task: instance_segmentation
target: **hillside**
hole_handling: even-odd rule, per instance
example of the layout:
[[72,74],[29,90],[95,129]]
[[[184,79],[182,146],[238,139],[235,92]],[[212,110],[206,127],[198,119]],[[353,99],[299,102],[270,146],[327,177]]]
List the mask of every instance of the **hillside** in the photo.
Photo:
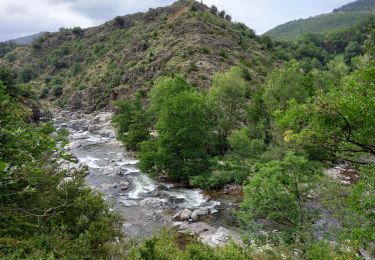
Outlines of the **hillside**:
[[13,41],[18,44],[30,44],[36,39],[42,36],[45,32],[41,32],[37,33],[30,35],[25,36],[10,40]]
[[307,33],[320,33],[336,31],[348,28],[364,20],[369,16],[375,13],[375,1],[371,0],[358,0],[348,4],[334,10],[330,13],[317,16],[305,19],[294,20],[278,26],[264,34],[276,40],[295,40],[300,36]]
[[19,47],[11,53],[11,63],[5,59],[1,63],[12,64],[20,76],[19,80],[26,82],[30,81],[42,92],[42,96],[58,99],[61,105],[67,105],[76,109],[93,110],[108,106],[111,99],[117,99],[122,96],[128,97],[138,91],[148,92],[154,79],[161,75],[177,73],[186,74],[187,79],[194,85],[203,88],[210,86],[212,77],[215,72],[228,70],[232,66],[240,64],[246,67],[255,85],[262,81],[268,70],[272,69],[273,59],[254,32],[242,24],[231,22],[229,17],[224,18],[198,2],[189,0],[181,0],[168,7],[151,9],[146,13],[139,13],[116,18],[100,26],[82,30],[81,28],[65,29],[56,33],[46,34],[33,42],[32,46]]

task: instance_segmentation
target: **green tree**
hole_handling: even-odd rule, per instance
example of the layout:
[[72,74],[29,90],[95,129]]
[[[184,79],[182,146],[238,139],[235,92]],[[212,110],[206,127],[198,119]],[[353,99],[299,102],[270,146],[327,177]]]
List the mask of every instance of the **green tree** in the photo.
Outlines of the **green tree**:
[[144,109],[143,104],[142,95],[138,93],[133,101],[122,100],[117,102],[116,105],[117,112],[112,120],[117,128],[117,135],[119,140],[123,141],[128,149],[135,150],[139,149],[138,145],[142,142],[149,139],[149,132],[150,122],[149,113]]
[[27,122],[27,118],[31,116],[27,105],[17,103],[16,99],[7,94],[5,85],[0,80],[0,216],[0,258],[9,259],[29,258],[34,259],[56,258],[77,259],[101,257],[105,258],[110,244],[116,236],[121,236],[118,227],[118,217],[110,212],[101,195],[86,187],[84,178],[87,174],[85,170],[73,172],[71,180],[64,179],[66,172],[57,170],[59,166],[55,163],[56,159],[66,157],[56,145],[57,141],[61,141],[61,133],[54,137],[52,124],[39,122],[38,126]]
[[[245,188],[245,195],[239,215],[241,221],[245,228],[252,230],[253,234],[261,234],[262,230],[267,232],[266,239],[276,242],[280,242],[279,239],[283,242],[289,243],[296,242],[302,242],[305,236],[304,232],[308,233],[314,215],[312,210],[306,207],[305,203],[308,202],[308,196],[314,188],[320,175],[319,167],[315,163],[309,162],[306,158],[289,153],[282,161],[273,161],[266,164],[256,166],[256,171]],[[276,229],[277,233],[271,233]]]
[[312,94],[312,90],[308,80],[301,68],[300,64],[296,61],[291,61],[282,68],[273,72],[267,77],[266,82],[264,87],[263,98],[265,104],[267,109],[271,113],[277,110],[284,110],[287,108],[289,100],[294,98],[298,102],[303,102]]
[[157,139],[146,142],[141,145],[140,164],[144,171],[155,174],[159,174],[163,172],[173,179],[180,180],[188,180],[190,176],[204,173],[208,167],[208,157],[206,149],[207,135],[207,126],[205,118],[205,109],[203,96],[196,91],[183,80],[179,77],[174,78],[164,78],[157,82],[151,94],[151,104],[156,111],[156,116],[157,120],[156,127],[158,135]]
[[247,87],[246,83],[242,77],[242,70],[239,68],[233,68],[232,70],[226,73],[219,73],[214,76],[212,86],[207,95],[207,104],[208,116],[213,133],[213,142],[215,147],[214,150],[218,150],[222,156],[228,149],[228,137],[232,131],[239,128],[241,124],[245,119],[245,114]]
[[375,91],[374,85],[375,81],[375,66],[366,66],[344,78],[340,84],[332,87],[328,93],[321,93],[309,100],[306,104],[302,104],[292,101],[288,110],[284,113],[278,113],[278,121],[281,127],[287,130],[285,134],[287,140],[309,147],[319,147],[324,149],[334,157],[345,160],[355,162],[365,163],[368,155],[375,156],[375,133],[374,129],[375,121],[374,99]]

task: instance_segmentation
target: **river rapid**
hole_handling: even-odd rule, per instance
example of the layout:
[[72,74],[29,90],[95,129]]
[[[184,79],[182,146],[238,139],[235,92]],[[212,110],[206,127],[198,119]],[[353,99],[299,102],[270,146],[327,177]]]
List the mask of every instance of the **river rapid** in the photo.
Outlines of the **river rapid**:
[[103,112],[92,114],[85,114],[78,112],[54,111],[54,123],[57,129],[66,128],[69,132],[69,144],[65,149],[77,158],[78,164],[65,161],[61,161],[61,167],[69,171],[82,167],[88,167],[89,174],[86,178],[87,185],[103,193],[105,199],[112,209],[118,211],[123,218],[123,230],[128,237],[146,237],[166,225],[175,226],[179,232],[189,233],[197,236],[204,242],[213,246],[222,245],[231,239],[239,240],[236,225],[230,210],[237,206],[233,201],[225,197],[215,196],[215,200],[211,199],[200,189],[186,187],[176,184],[154,180],[141,172],[137,166],[138,162],[131,153],[127,152],[122,143],[116,140],[114,128],[111,124],[112,112]]

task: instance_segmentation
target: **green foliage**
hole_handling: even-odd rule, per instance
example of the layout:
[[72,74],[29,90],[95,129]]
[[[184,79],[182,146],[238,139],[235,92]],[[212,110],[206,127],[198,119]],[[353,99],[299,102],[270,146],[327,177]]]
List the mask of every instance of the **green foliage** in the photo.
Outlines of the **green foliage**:
[[250,130],[249,128],[244,128],[238,131],[234,132],[233,132],[229,138],[229,142],[231,150],[234,154],[239,156],[243,158],[253,158],[258,156],[263,153],[265,149],[265,145],[263,140],[261,139],[251,139],[251,135]]
[[240,122],[244,120],[245,114],[247,87],[246,83],[242,77],[242,70],[239,68],[233,68],[232,70],[226,73],[219,73],[214,76],[212,86],[206,97],[207,101],[206,102],[208,116],[213,134],[214,144],[216,144],[212,149],[213,151],[217,150],[222,156],[228,148],[228,138],[231,131],[239,128]]
[[285,66],[279,70],[271,73],[267,78],[266,83],[264,88],[263,99],[266,106],[269,112],[271,113],[276,110],[285,110],[287,107],[289,99],[294,99],[298,102],[302,102],[306,100],[312,93],[311,87],[309,83],[308,79],[303,72],[298,62],[292,61]]
[[155,113],[157,120],[156,127],[158,136],[156,140],[151,140],[141,145],[140,163],[141,169],[152,174],[157,174],[164,172],[170,177],[177,180],[187,180],[192,176],[203,173],[207,170],[208,165],[206,148],[207,134],[203,96],[197,92],[180,77],[173,78],[163,78],[158,80],[150,94],[151,98],[151,108]]
[[299,104],[293,100],[290,104],[290,108],[284,113],[278,113],[279,124],[287,130],[286,135],[289,140],[308,146],[316,146],[326,149],[332,156],[351,161],[362,161],[364,156],[369,154],[373,155],[375,154],[373,141],[375,137],[373,127],[375,120],[374,108],[375,103],[372,97],[375,95],[374,83],[375,75],[375,67],[371,66],[366,66],[344,78],[341,83],[331,88],[328,93],[321,93],[311,99],[305,104]]
[[199,242],[192,238],[188,237],[182,238],[187,241],[186,245],[179,245],[179,239],[169,230],[163,230],[161,233],[145,240],[140,243],[134,243],[134,244],[125,256],[126,259],[143,260],[159,259],[172,260],[189,260],[193,259],[200,260],[239,260],[262,259],[279,259],[282,253],[285,257],[291,254],[285,250],[281,252],[273,252],[271,251],[259,253],[259,254],[248,248],[241,248],[230,242],[227,246],[218,248],[212,248]]
[[33,258],[41,259],[50,258],[81,259],[85,258],[89,259],[105,257],[107,253],[107,245],[112,242],[115,237],[121,235],[118,228],[118,217],[110,212],[101,195],[86,187],[84,183],[85,171],[77,171],[73,173],[71,180],[66,180],[64,171],[57,170],[58,166],[53,162],[63,154],[56,145],[57,142],[66,142],[66,134],[60,132],[55,138],[52,134],[54,129],[51,123],[40,123],[36,125],[25,122],[30,115],[26,107],[17,103],[14,98],[7,94],[7,89],[0,80],[0,188],[0,258],[8,259]]
[[218,8],[214,5],[213,4],[210,8],[210,12],[215,15],[219,14],[218,13]]
[[[267,232],[259,237],[275,243],[282,242],[288,243],[297,242],[303,243],[308,235],[314,214],[312,209],[305,206],[309,195],[314,188],[320,175],[319,167],[315,163],[309,162],[306,158],[289,153],[282,161],[275,161],[262,165],[257,165],[254,174],[245,188],[245,195],[241,211],[239,214],[240,219],[247,229],[252,230],[251,236],[259,233],[260,229]],[[276,233],[272,232],[277,229]]]
[[305,19],[301,19],[293,21],[280,25],[269,31],[265,34],[277,40],[294,40],[303,35],[309,33],[320,33],[335,32],[349,28],[353,26],[353,24],[357,24],[363,21],[370,16],[374,14],[375,6],[374,2],[370,0],[359,0],[339,8],[328,14],[316,16]]
[[142,101],[142,97],[140,93],[138,93],[133,101],[128,101],[122,100],[117,102],[116,105],[117,113],[112,119],[117,128],[117,136],[119,140],[123,141],[128,149],[135,150],[139,148],[140,143],[149,139],[149,130],[150,120],[147,112],[143,107]]
[[72,29],[72,33],[78,36],[83,36],[84,32],[84,30],[80,27],[75,27]]

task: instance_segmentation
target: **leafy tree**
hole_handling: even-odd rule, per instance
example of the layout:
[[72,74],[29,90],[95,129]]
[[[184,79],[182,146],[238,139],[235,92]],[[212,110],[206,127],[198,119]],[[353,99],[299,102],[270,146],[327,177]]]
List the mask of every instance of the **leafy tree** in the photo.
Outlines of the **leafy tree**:
[[[282,161],[273,161],[266,164],[256,166],[256,171],[245,188],[245,195],[241,210],[239,214],[240,219],[244,226],[257,234],[262,230],[267,232],[266,239],[279,243],[278,238],[283,242],[303,242],[306,232],[308,233],[314,215],[312,209],[305,206],[309,195],[316,185],[320,173],[319,169],[315,163],[309,162],[306,158],[289,153]],[[275,233],[269,233],[275,230],[278,231]]]
[[263,95],[263,99],[268,111],[271,113],[276,110],[284,110],[288,107],[288,102],[290,99],[294,99],[298,102],[303,102],[312,94],[312,90],[308,80],[301,68],[299,63],[295,61],[291,61],[284,67],[271,73],[267,78],[265,83]]
[[226,73],[219,73],[214,76],[212,86],[207,95],[207,103],[208,115],[214,136],[214,144],[222,156],[228,148],[228,138],[232,130],[238,129],[242,120],[244,122],[246,101],[247,87],[246,83],[242,77],[242,72],[240,68],[235,68]]
[[214,5],[213,4],[210,8],[210,12],[215,15],[219,14],[218,13],[218,8]]
[[239,156],[243,158],[251,158],[259,156],[265,149],[265,145],[263,140],[261,139],[252,139],[251,136],[250,129],[248,128],[244,128],[240,130],[232,133],[229,139],[229,142],[232,153]]
[[225,17],[226,20],[231,21],[232,20],[232,16],[228,14],[226,14]]
[[118,227],[118,219],[116,215],[112,214],[100,195],[85,187],[84,178],[87,174],[84,170],[73,172],[71,181],[64,180],[66,172],[57,170],[58,166],[54,161],[63,156],[63,152],[57,148],[56,143],[61,137],[60,133],[55,139],[52,133],[54,129],[50,123],[31,124],[26,122],[30,112],[28,108],[16,102],[7,92],[7,89],[0,80],[0,206],[0,258],[9,259],[32,258],[36,259],[55,258],[77,259],[101,257],[105,258],[108,251],[108,246],[116,236],[121,236]]
[[226,13],[226,12],[227,11],[223,10],[219,12],[219,16],[223,18],[225,17]]
[[157,139],[146,142],[141,145],[140,164],[144,171],[155,174],[165,173],[170,177],[177,180],[188,180],[190,176],[200,174],[206,171],[208,166],[206,146],[207,138],[207,130],[205,116],[205,109],[203,96],[197,92],[180,77],[174,78],[164,78],[158,81],[151,94],[151,103],[152,107],[156,113],[157,122],[156,127],[158,135]]
[[123,141],[128,149],[137,150],[140,143],[148,139],[149,139],[149,128],[150,122],[149,118],[148,113],[143,107],[142,96],[140,93],[137,93],[135,100],[131,101],[121,100],[116,103],[117,112],[115,116],[113,117],[113,121],[117,127],[118,137],[121,141]]
[[293,100],[288,110],[284,113],[278,113],[278,122],[284,129],[288,130],[285,135],[288,140],[307,146],[323,148],[333,156],[345,160],[364,163],[366,160],[366,155],[375,155],[375,147],[374,143],[375,137],[373,127],[375,123],[374,102],[373,97],[375,94],[374,90],[375,66],[366,66],[346,77],[342,81],[339,85],[332,87],[328,93],[321,93],[310,100],[305,104],[299,104]]
[[84,34],[84,30],[80,27],[74,27],[72,30],[73,34],[77,35],[78,36],[82,36]]

